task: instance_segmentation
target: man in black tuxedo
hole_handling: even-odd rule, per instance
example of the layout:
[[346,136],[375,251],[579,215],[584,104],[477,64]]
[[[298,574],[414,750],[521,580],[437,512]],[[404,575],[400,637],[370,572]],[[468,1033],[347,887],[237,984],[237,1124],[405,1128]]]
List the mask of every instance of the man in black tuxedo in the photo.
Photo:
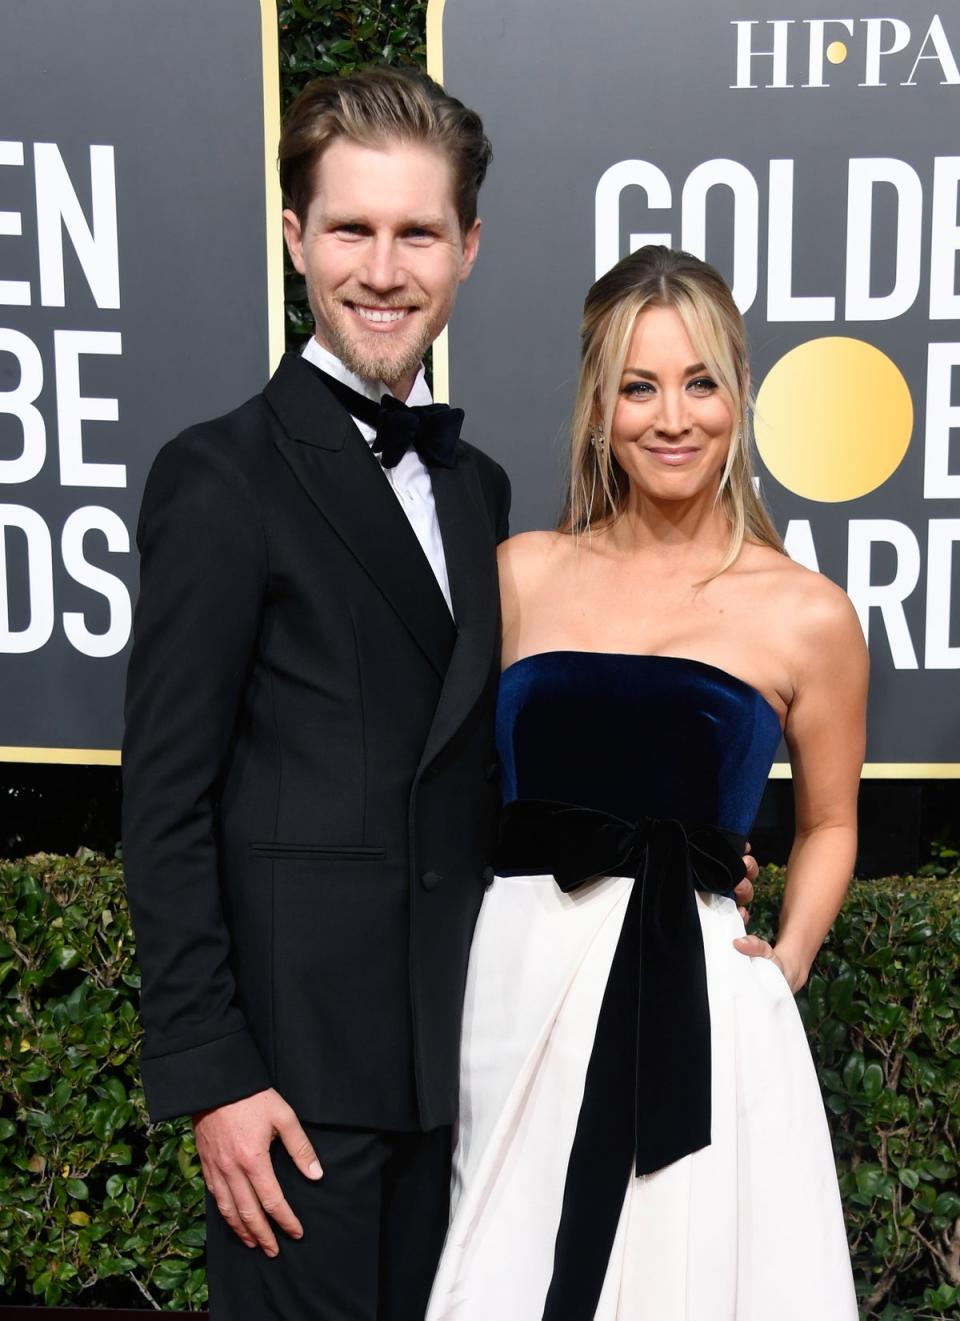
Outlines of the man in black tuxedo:
[[302,354],[288,354],[263,393],[225,417],[194,427],[162,449],[146,485],[139,531],[141,583],[128,685],[124,755],[124,858],[142,971],[143,1079],[152,1118],[192,1114],[208,1192],[208,1269],[212,1315],[220,1321],[417,1321],[422,1317],[447,1222],[450,1128],[456,1116],[460,1019],[469,945],[485,885],[491,881],[498,797],[492,725],[499,650],[495,544],[506,536],[510,486],[500,467],[457,436],[457,414],[431,405],[420,359],[444,326],[479,248],[476,198],[490,155],[479,118],[420,74],[378,70],[311,84],[287,114],[279,152],[290,258],[305,278],[317,330]]
[[[497,799],[492,713],[499,660],[495,544],[506,535],[510,486],[500,467],[457,436],[449,410],[431,408],[420,359],[444,326],[478,250],[476,199],[490,153],[479,118],[422,76],[379,70],[311,85],[287,116],[280,150],[287,246],[306,282],[317,331],[304,354],[287,354],[263,393],[226,416],[191,429],[161,450],[146,485],[140,524],[141,582],[128,684],[124,755],[124,855],[142,973],[143,1079],[152,1118],[192,1114],[208,1191],[208,1259],[212,1312],[219,1319],[421,1317],[446,1224],[451,1122],[456,1118],[460,1018],[470,936],[492,868]],[[425,411],[393,409],[381,423],[378,400],[387,393]]]

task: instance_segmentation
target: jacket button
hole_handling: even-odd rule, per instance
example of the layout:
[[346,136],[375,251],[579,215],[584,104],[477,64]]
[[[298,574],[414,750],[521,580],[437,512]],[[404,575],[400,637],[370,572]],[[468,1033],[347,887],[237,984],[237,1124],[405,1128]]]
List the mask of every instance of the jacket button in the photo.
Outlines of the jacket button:
[[432,871],[427,871],[421,875],[421,883],[424,889],[428,891],[434,890],[443,878],[439,873]]
[[483,868],[482,875],[483,885],[488,888],[493,884],[495,873],[494,867],[492,865],[488,865]]

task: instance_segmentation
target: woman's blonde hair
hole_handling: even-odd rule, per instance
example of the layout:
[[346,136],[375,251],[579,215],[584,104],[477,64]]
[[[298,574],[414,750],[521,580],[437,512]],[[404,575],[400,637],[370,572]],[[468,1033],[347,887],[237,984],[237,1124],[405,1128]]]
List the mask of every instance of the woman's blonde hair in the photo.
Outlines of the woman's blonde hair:
[[746,333],[742,317],[724,280],[712,266],[685,252],[650,244],[629,255],[593,284],[586,297],[581,332],[581,368],[571,427],[571,459],[569,493],[559,529],[577,535],[616,521],[625,507],[629,482],[607,443],[596,444],[597,434],[610,438],[623,368],[637,317],[649,307],[670,307],[678,313],[695,348],[729,402],[733,414],[730,446],[717,494],[730,522],[730,540],[720,565],[711,576],[717,576],[737,560],[745,538],[783,552],[783,544],[756,489],[750,451],[749,431],[751,407]]

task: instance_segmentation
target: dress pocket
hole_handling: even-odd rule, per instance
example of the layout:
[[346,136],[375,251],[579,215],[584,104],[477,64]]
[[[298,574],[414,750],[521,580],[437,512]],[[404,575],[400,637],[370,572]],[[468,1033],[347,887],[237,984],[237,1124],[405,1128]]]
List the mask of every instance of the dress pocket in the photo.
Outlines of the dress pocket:
[[372,846],[332,845],[316,845],[271,841],[251,843],[248,847],[253,856],[271,859],[288,861],[333,860],[337,861],[360,860],[368,861],[385,858],[385,848]]
[[778,993],[794,1000],[794,994],[786,978],[778,964],[772,959],[761,956],[754,956],[750,961],[755,965],[769,965],[766,969],[761,972],[761,976],[765,976]]

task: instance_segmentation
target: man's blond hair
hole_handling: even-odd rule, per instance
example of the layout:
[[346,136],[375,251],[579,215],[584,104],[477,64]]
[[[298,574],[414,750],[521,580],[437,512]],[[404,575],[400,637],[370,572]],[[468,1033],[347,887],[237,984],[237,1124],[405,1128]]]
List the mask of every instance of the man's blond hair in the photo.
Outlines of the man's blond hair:
[[341,138],[370,147],[392,142],[415,143],[437,150],[451,162],[454,182],[454,198],[462,232],[466,232],[477,217],[477,195],[492,155],[479,115],[448,94],[435,82],[420,71],[376,67],[343,77],[322,77],[308,84],[286,112],[279,147],[280,180],[285,202],[303,223],[314,194],[317,162],[331,142]]

